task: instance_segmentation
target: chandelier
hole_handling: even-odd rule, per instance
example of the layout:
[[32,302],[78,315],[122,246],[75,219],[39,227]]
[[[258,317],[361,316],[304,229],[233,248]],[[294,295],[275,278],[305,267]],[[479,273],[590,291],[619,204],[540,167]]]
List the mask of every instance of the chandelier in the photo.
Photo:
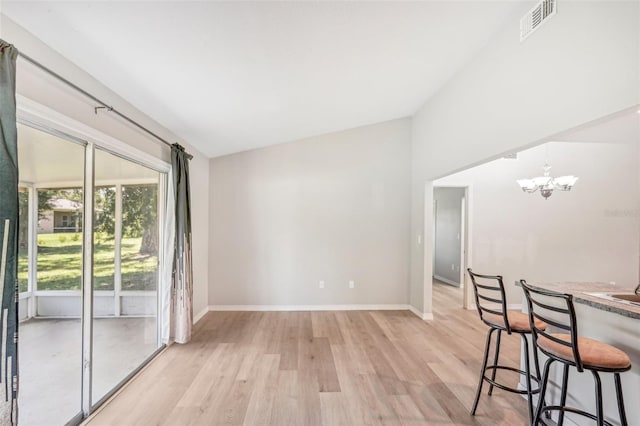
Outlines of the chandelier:
[[552,194],[554,190],[567,191],[569,192],[578,179],[578,177],[572,176],[564,176],[556,178],[552,178],[549,174],[551,167],[547,163],[542,167],[545,175],[531,179],[519,179],[517,182],[523,191],[529,193],[533,193],[539,190],[541,195],[547,200]]

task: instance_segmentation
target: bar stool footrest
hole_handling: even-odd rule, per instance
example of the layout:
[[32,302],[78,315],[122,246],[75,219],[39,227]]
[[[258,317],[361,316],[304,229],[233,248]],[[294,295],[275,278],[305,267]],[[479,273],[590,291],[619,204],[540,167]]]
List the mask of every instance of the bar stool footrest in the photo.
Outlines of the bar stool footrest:
[[[587,417],[597,422],[597,416],[591,413],[576,408],[556,405],[551,406],[543,406],[541,413],[549,413],[549,415],[551,411],[562,411],[571,413]],[[603,419],[604,426],[616,426],[611,423]]]
[[[511,387],[500,383],[483,374],[483,380],[496,387],[502,390],[518,394],[525,395],[529,393],[525,388],[524,390],[516,388]],[[527,372],[514,367],[505,366],[497,365],[493,365],[485,367],[485,373],[489,370],[505,370],[515,372],[526,377]],[[531,390],[531,394],[535,394],[539,393],[540,389],[540,381],[536,376],[530,375],[531,380],[536,382],[538,386],[537,388]]]

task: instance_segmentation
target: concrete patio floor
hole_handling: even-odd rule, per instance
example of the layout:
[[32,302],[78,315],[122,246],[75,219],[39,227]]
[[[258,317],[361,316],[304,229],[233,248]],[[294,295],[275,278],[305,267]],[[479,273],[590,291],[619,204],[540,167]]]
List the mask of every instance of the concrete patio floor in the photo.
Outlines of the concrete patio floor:
[[[79,319],[32,319],[19,324],[19,424],[24,425],[50,426],[64,424],[81,411],[81,323]],[[107,393],[157,349],[155,318],[102,318],[94,320],[93,371],[93,398],[94,403]]]

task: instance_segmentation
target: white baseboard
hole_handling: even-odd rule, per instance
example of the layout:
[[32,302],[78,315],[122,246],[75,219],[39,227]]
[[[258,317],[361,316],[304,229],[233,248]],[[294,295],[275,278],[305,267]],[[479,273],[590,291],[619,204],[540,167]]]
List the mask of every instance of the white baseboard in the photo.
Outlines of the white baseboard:
[[417,316],[423,320],[433,320],[433,314],[431,313],[424,313],[418,310],[418,309],[411,305],[407,305],[408,310],[409,310]]
[[343,305],[210,305],[208,308],[209,311],[333,311],[356,310],[406,310],[409,308],[404,304],[359,304],[349,305],[345,304]]
[[433,313],[423,313],[411,305],[405,304],[358,304],[350,305],[344,304],[342,305],[210,305],[204,310],[194,317],[194,323],[201,319],[208,311],[334,311],[357,310],[409,310],[423,320],[433,320]]
[[408,305],[408,310],[410,311],[417,316],[422,319],[423,319],[423,313],[416,308],[411,305]]
[[194,325],[200,321],[210,310],[210,308],[211,307],[207,306],[203,309],[193,317],[193,323]]
[[441,276],[437,275],[434,274],[433,277],[434,278],[445,283],[459,288],[463,286],[459,283]]

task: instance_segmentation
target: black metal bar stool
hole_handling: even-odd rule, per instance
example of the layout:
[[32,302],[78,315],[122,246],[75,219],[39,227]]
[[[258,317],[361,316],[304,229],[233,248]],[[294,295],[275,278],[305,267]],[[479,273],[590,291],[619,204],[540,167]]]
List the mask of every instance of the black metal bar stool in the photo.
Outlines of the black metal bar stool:
[[[596,421],[599,426],[612,424],[604,420],[600,372],[613,373],[620,421],[623,426],[627,426],[620,377],[620,373],[630,370],[631,362],[626,353],[610,345],[591,339],[579,337],[572,295],[540,289],[527,284],[525,280],[520,280],[528,303],[530,321],[532,325],[534,346],[542,351],[548,358],[544,367],[540,396],[533,424],[537,425],[543,412],[559,411],[558,425],[563,425],[565,411],[584,416]],[[568,374],[570,366],[574,366],[581,373],[588,369],[594,377],[596,397],[596,415],[576,408],[566,406]],[[547,405],[544,401],[551,364],[557,361],[563,364],[563,378],[559,405]],[[561,331],[561,333],[553,333],[535,326],[541,320]]]
[[[526,336],[532,333],[528,315],[520,312],[508,311],[502,276],[481,275],[474,273],[471,268],[467,269],[473,285],[476,304],[480,318],[489,327],[479,382],[471,414],[475,415],[483,385],[485,381],[490,384],[488,395],[491,395],[494,387],[514,393],[527,395],[530,422],[534,419],[532,395],[540,392],[540,371],[537,352],[533,351],[534,364],[536,372],[535,376],[531,376],[529,353],[529,345]],[[525,371],[512,367],[499,365],[500,339],[503,331],[510,335],[514,333],[520,334],[524,346],[525,362]],[[516,372],[526,377],[527,390],[510,387],[496,382],[496,370],[506,370]],[[493,333],[497,331],[497,336],[493,364],[487,366],[488,359]],[[546,326],[543,322],[537,320],[537,326],[542,329]],[[532,389],[532,379],[538,384],[537,389]],[[486,376],[490,369],[491,377]]]

